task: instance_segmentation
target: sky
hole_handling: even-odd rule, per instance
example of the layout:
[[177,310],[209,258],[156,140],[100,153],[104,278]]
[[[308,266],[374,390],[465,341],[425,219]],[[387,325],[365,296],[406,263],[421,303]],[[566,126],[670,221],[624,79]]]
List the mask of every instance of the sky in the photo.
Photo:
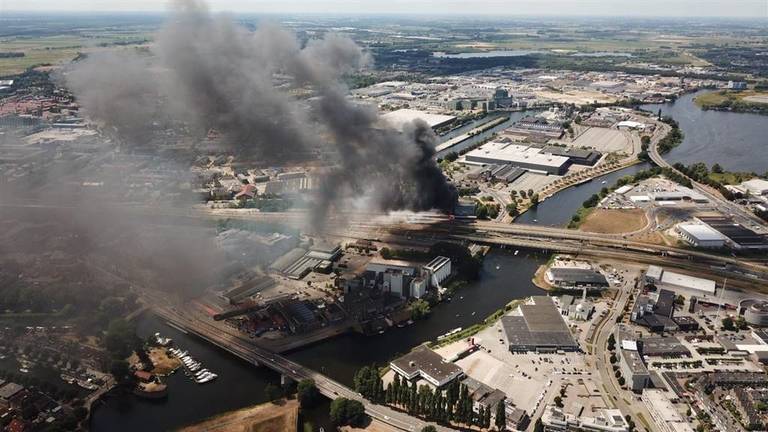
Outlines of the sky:
[[[207,0],[213,10],[249,13],[307,13],[346,14],[380,14],[384,13],[401,14],[479,15],[512,16],[520,15],[607,16],[690,17],[725,17],[768,18],[768,0]],[[4,11],[63,11],[80,12],[97,11],[101,12],[122,11],[164,11],[168,5],[168,0],[0,0],[0,15]]]

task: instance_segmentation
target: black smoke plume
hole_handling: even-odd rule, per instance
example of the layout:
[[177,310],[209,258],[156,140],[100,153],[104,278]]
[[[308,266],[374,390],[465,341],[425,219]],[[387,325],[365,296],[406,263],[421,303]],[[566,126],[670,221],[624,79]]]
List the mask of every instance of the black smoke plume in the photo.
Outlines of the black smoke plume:
[[[436,136],[424,122],[414,122],[398,132],[383,123],[374,107],[360,104],[349,99],[340,78],[367,65],[370,57],[351,39],[332,34],[301,44],[294,34],[274,24],[263,24],[253,33],[235,24],[231,18],[211,15],[203,3],[190,0],[177,2],[171,17],[148,54],[134,51],[92,56],[75,67],[67,76],[68,83],[91,116],[116,132],[125,145],[147,145],[150,126],[183,124],[192,133],[201,136],[211,128],[222,132],[227,150],[272,166],[294,161],[319,150],[337,155],[334,168],[324,177],[313,215],[313,227],[321,226],[330,211],[363,201],[368,211],[451,209],[456,199],[456,191],[447,181],[433,159]],[[309,87],[315,96],[307,101],[291,95]]]

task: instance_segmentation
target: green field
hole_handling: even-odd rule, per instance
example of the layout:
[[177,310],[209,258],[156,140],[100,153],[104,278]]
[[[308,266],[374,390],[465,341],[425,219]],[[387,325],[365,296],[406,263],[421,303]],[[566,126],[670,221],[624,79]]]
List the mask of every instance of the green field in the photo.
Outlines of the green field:
[[728,102],[737,102],[747,104],[765,105],[765,103],[757,102],[754,99],[764,98],[768,99],[768,92],[761,92],[752,90],[740,91],[731,91],[724,90],[720,91],[715,91],[701,95],[696,98],[696,104],[701,107],[706,107],[719,106]]
[[151,38],[151,34],[138,32],[125,34],[106,33],[100,34],[70,35],[35,37],[12,37],[0,38],[0,53],[24,53],[24,57],[0,58],[0,76],[19,74],[28,68],[41,65],[58,65],[67,63],[76,57],[80,53],[122,45],[128,45]]

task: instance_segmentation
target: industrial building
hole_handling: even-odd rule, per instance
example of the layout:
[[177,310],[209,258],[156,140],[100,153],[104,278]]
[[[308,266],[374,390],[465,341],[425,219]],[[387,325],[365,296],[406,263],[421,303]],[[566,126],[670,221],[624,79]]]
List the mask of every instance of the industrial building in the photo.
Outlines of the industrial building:
[[650,414],[656,430],[663,432],[693,432],[693,429],[685,418],[677,411],[669,397],[670,393],[666,391],[657,389],[644,389],[641,399],[644,403]]
[[590,166],[594,166],[599,161],[602,156],[599,152],[592,150],[565,147],[561,146],[549,145],[542,149],[543,153],[551,154],[557,156],[567,157],[573,164]]
[[734,249],[753,250],[757,250],[768,249],[768,236],[762,234],[758,234],[751,230],[735,222],[732,218],[721,216],[700,216],[696,218],[716,230],[728,239],[728,245]]
[[429,279],[432,286],[439,287],[441,283],[451,275],[451,261],[449,258],[439,255],[422,268],[429,275]]
[[661,289],[657,294],[654,299],[648,296],[640,296],[635,302],[630,315],[630,321],[638,325],[646,327],[652,332],[675,331],[679,329],[677,322],[674,319],[674,311],[675,293],[669,290]]
[[599,272],[590,268],[566,267],[550,267],[545,273],[545,277],[547,282],[561,289],[570,289],[593,288],[600,289],[610,287],[607,279]]
[[721,233],[707,225],[703,224],[681,223],[676,227],[682,239],[693,246],[701,248],[721,248],[725,246],[726,238]]
[[453,363],[446,361],[438,354],[426,347],[420,346],[407,354],[390,362],[391,369],[402,377],[410,381],[424,380],[433,386],[439,388],[464,375],[461,368]]
[[370,271],[376,273],[383,273],[390,269],[401,270],[406,276],[415,277],[417,274],[417,264],[405,261],[397,260],[387,260],[375,258],[368,263],[366,267],[366,271]]
[[267,275],[255,277],[222,293],[221,297],[230,304],[234,305],[239,303],[258,293],[276,285],[276,282]]
[[743,315],[747,323],[751,325],[763,327],[768,326],[768,301],[755,299],[744,299],[739,304],[739,313]]
[[503,141],[493,141],[485,144],[470,152],[465,155],[465,160],[470,163],[491,164],[509,164],[523,169],[551,174],[560,175],[564,174],[567,170],[571,163],[569,157],[557,156],[545,153],[540,148],[522,144],[516,144],[505,140]]
[[643,356],[652,357],[678,358],[683,357],[692,357],[690,352],[676,337],[647,337],[640,340],[638,345]]
[[715,294],[716,285],[715,281],[668,271],[658,266],[651,265],[646,272],[645,277],[646,283],[667,287],[699,291],[711,295]]
[[436,129],[446,126],[452,123],[456,120],[456,116],[434,114],[412,109],[400,109],[383,114],[381,118],[400,131],[408,124],[416,120],[421,120],[427,123],[431,128]]
[[533,304],[524,304],[519,306],[515,315],[506,315],[501,318],[501,324],[511,352],[551,352],[560,350],[565,351],[577,351],[579,348],[563,318],[551,298],[546,296],[532,296]]
[[748,193],[754,196],[759,196],[768,195],[768,180],[758,179],[752,179],[741,183],[741,187],[745,193]]

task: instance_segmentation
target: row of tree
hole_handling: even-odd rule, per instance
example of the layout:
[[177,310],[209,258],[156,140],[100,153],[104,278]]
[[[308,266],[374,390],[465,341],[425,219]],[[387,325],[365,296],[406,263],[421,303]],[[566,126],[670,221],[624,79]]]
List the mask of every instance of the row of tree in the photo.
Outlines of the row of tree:
[[[434,390],[426,385],[418,386],[414,383],[410,383],[396,374],[394,380],[384,388],[380,369],[375,366],[367,366],[362,368],[355,374],[354,381],[355,390],[371,401],[400,407],[408,413],[432,421],[443,423],[457,423],[489,429],[491,427],[492,407],[481,407],[475,411],[473,401],[466,386],[455,381],[449,384],[445,390]],[[494,424],[500,431],[506,426],[505,406],[503,400],[495,408],[495,419]]]

